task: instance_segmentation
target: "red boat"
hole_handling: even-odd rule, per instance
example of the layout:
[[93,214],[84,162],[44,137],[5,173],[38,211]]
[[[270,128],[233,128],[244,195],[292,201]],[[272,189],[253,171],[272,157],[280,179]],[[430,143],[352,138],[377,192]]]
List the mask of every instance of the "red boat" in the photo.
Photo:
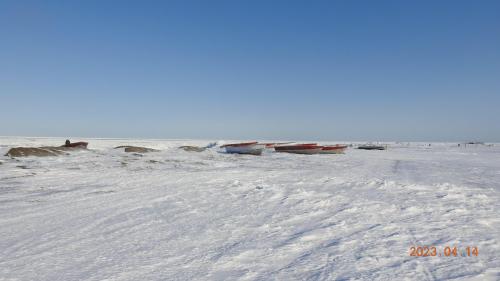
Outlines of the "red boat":
[[299,154],[316,154],[321,153],[323,147],[319,146],[315,143],[311,143],[307,144],[300,144],[292,145],[280,146],[276,146],[274,147],[276,152],[283,152]]
[[340,154],[344,153],[348,146],[346,145],[342,145],[336,144],[338,145],[331,145],[323,146],[321,151],[319,152],[322,154]]
[[260,143],[263,144],[267,147],[265,148],[273,148],[280,145],[290,144],[290,142],[286,142],[282,143]]

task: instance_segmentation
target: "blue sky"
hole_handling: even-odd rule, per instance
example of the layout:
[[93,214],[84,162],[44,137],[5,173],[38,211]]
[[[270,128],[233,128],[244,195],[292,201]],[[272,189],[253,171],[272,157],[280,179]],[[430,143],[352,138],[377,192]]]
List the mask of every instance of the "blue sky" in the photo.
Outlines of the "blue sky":
[[468,140],[500,141],[500,1],[4,1],[0,1],[0,135],[49,136],[240,139],[455,141]]

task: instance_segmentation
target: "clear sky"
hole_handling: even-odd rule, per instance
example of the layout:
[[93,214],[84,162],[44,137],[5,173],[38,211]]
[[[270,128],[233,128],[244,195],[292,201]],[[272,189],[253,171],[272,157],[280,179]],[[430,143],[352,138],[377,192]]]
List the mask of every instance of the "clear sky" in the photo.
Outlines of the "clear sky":
[[467,140],[500,141],[500,1],[205,1],[2,1],[0,5],[0,135],[51,136],[235,139],[456,141]]

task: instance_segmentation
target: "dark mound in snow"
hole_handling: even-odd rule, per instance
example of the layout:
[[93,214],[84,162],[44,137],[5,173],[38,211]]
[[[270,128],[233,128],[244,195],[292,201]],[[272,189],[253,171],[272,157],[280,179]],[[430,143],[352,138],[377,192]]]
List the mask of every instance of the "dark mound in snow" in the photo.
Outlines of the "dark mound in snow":
[[180,146],[179,149],[183,149],[184,151],[193,152],[201,152],[205,150],[206,148],[206,147],[190,146]]
[[150,148],[133,146],[117,146],[119,147],[115,147],[115,149],[125,148],[124,149],[125,152],[142,153],[154,152],[158,152],[159,150],[154,149]]
[[81,147],[16,147],[10,149],[4,156],[16,157],[20,157],[35,156],[40,157],[53,156],[64,155],[68,151],[72,151],[86,149]]

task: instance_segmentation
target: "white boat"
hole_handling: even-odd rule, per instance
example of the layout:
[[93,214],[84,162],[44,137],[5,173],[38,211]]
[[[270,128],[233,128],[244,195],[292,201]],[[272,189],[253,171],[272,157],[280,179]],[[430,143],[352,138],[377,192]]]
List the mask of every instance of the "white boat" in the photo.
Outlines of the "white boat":
[[266,146],[265,144],[260,144],[256,142],[251,142],[247,143],[243,143],[227,144],[220,147],[226,148],[225,149],[228,154],[229,153],[242,154],[261,155]]

